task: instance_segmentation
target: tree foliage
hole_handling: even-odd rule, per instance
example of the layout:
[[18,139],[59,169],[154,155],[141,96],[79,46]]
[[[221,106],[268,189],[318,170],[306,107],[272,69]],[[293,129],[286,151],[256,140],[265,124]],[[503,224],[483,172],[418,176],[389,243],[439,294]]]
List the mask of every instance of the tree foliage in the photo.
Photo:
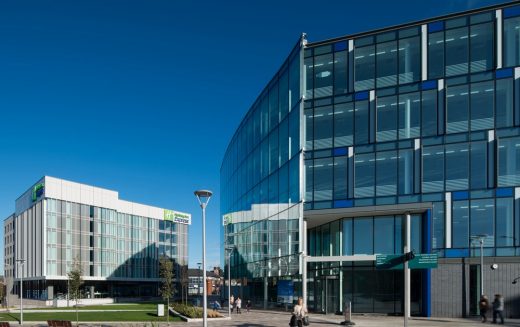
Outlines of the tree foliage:
[[79,323],[79,317],[78,308],[79,300],[81,296],[81,292],[80,289],[84,282],[82,278],[82,270],[81,265],[77,257],[73,261],[71,268],[68,273],[68,286],[69,298],[75,301],[77,326]]
[[174,264],[172,260],[166,256],[161,256],[159,260],[159,271],[160,277],[162,281],[160,292],[163,298],[163,299],[167,300],[167,308],[166,312],[168,324],[169,322],[169,299],[173,296],[175,292],[174,285]]

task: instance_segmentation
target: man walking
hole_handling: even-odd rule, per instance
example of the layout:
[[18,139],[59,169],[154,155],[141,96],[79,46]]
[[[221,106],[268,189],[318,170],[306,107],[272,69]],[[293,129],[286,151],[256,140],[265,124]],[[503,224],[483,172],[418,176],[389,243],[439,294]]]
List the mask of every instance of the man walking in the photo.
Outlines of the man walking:
[[504,308],[504,302],[503,297],[499,294],[495,294],[495,298],[492,304],[493,306],[493,323],[496,324],[497,322],[497,314],[500,318],[500,324],[504,324],[503,312]]

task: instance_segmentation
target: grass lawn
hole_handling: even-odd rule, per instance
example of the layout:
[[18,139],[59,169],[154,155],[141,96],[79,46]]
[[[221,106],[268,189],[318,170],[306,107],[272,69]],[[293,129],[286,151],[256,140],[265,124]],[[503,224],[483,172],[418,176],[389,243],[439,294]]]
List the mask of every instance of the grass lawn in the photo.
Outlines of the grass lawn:
[[[117,304],[95,305],[89,306],[82,306],[80,301],[79,311],[84,310],[146,310],[155,311],[157,307],[157,304],[164,304],[166,309],[166,303],[158,302],[137,303],[133,304],[129,303]],[[62,307],[58,308],[50,307],[29,309],[32,310],[43,310],[41,311],[50,310],[70,310],[75,311],[75,308],[71,306],[72,307]]]
[[[151,311],[147,311],[135,312],[131,311],[115,312],[104,312],[100,311],[96,312],[79,312],[79,321],[132,321],[153,322],[157,322],[161,321],[166,322],[166,317],[157,317],[155,309]],[[76,312],[39,312],[37,313],[24,313],[24,321],[35,321],[58,320],[65,320],[76,321]],[[9,321],[19,321],[19,313],[0,313],[0,320]],[[170,322],[181,321],[179,317],[170,316]]]

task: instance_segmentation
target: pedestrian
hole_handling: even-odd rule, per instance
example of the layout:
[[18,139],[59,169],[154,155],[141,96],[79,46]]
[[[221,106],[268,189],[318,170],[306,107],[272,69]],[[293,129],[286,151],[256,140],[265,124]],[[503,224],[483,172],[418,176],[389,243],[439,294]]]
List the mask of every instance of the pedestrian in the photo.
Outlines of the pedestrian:
[[301,327],[305,325],[308,325],[308,316],[307,318],[308,311],[304,303],[303,302],[303,298],[299,297],[297,302],[292,313],[291,321],[290,322],[289,326]]
[[503,297],[499,294],[495,294],[495,297],[493,303],[492,302],[493,308],[493,323],[496,324],[497,322],[497,314],[500,318],[500,324],[504,324],[503,312],[504,308],[504,302]]
[[213,311],[219,311],[217,310],[221,309],[220,302],[219,304],[218,300],[215,300],[213,304]]
[[250,300],[247,300],[246,305],[246,312],[249,313],[252,305]]
[[229,301],[229,306],[231,309],[231,313],[233,313],[234,309],[234,301],[235,303],[234,297],[235,296],[231,295]]
[[484,323],[487,321],[486,313],[487,313],[489,306],[489,301],[487,296],[482,294],[479,303],[479,307],[481,319],[481,322]]
[[240,298],[241,297],[237,297],[236,301],[235,299],[236,310],[237,314],[241,314],[241,304],[242,302]]

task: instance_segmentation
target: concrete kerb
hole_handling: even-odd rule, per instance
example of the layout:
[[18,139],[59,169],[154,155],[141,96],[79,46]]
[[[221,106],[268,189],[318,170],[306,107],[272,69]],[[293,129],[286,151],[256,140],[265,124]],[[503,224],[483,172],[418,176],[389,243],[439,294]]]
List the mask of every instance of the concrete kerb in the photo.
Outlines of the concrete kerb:
[[[183,321],[190,323],[197,322],[203,322],[203,318],[190,318],[183,315],[171,308],[169,308],[170,312],[176,316],[180,317]],[[214,321],[231,320],[231,317],[227,316],[223,316],[225,317],[211,318],[207,317],[208,321]]]

